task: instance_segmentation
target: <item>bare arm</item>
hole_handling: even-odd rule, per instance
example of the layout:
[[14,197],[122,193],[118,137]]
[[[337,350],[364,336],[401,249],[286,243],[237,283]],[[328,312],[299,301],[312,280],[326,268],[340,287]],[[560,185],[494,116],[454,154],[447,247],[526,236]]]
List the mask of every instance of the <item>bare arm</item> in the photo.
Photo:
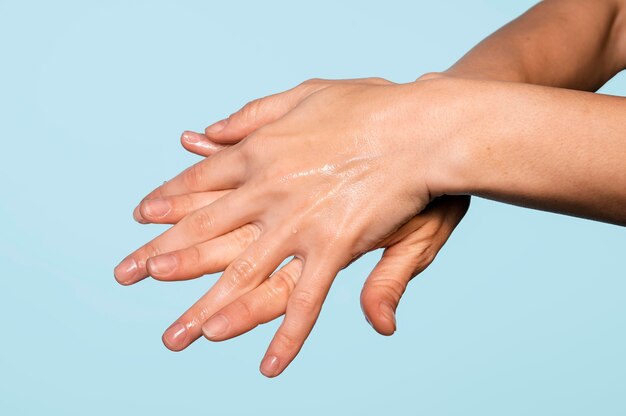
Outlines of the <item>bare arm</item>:
[[[201,335],[201,324],[208,339],[229,339],[284,312],[285,317],[260,366],[264,374],[276,377],[291,362],[308,336],[337,271],[364,252],[376,247],[439,194],[474,194],[521,205],[626,224],[626,99],[547,87],[594,90],[626,66],[625,0],[553,0],[542,3],[485,40],[447,71],[451,78],[399,85],[383,82],[337,83],[304,95],[287,107],[285,97],[278,101],[281,117],[268,117],[262,110],[277,104],[275,97],[262,100],[205,130],[208,137],[222,143],[248,138],[191,167],[153,192],[162,202],[190,201],[189,195],[210,194],[233,188],[228,195],[193,209],[172,228],[126,258],[115,271],[119,281],[131,285],[149,274],[160,279],[181,280],[199,275],[198,253],[224,257],[218,248],[227,246],[220,238],[243,224],[262,224],[253,240],[221,259],[227,268],[213,288],[173,325],[164,337],[174,349],[183,349]],[[378,297],[371,296],[372,310],[387,317],[382,332],[394,332],[393,309],[419,261],[403,271],[392,261],[420,249],[431,262],[435,251],[415,237],[391,253],[372,286],[398,295],[384,310]],[[263,115],[262,129],[238,121],[244,114]],[[226,332],[219,334],[210,322],[227,318]],[[275,274],[274,270],[292,254],[297,258]],[[462,214],[444,230],[442,244]],[[405,280],[399,284],[388,277],[400,272]],[[318,81],[293,89],[300,94]],[[267,302],[267,293],[277,294],[277,301]],[[175,266],[164,274],[163,263]],[[543,86],[525,85],[513,82],[535,83]]]
[[571,90],[515,83],[460,79],[430,80],[432,96],[438,96],[441,107],[433,116],[437,124],[446,126],[437,158],[443,162],[431,171],[444,175],[433,181],[433,194],[472,194],[519,205],[626,225],[626,98]]
[[[571,91],[494,83],[457,82],[455,86],[471,98],[454,98],[464,121],[470,119],[474,127],[464,124],[465,136],[451,154],[455,160],[451,163],[463,182],[460,189],[454,184],[448,193],[464,192],[522,205],[622,224],[626,224],[626,170],[626,99]],[[589,91],[595,91],[626,66],[626,0],[547,0],[537,5],[481,42],[444,73],[450,77],[480,80],[507,81]]]
[[520,82],[589,91],[595,91],[622,69],[626,68],[626,0],[547,0],[536,5],[527,12],[486,38],[446,71],[448,75],[470,78]]

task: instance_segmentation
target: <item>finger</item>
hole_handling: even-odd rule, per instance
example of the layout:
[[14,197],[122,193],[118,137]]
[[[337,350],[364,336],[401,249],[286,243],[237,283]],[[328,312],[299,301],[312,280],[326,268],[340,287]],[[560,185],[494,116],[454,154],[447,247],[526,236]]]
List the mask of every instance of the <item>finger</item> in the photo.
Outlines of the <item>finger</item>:
[[249,190],[244,187],[229,193],[208,206],[193,212],[184,218],[178,223],[128,256],[115,268],[114,273],[116,279],[120,284],[129,285],[138,282],[147,276],[146,262],[148,258],[184,248],[218,237],[246,224],[251,222],[258,209],[258,205],[249,202],[254,199],[254,190]]
[[[204,156],[210,156],[229,146],[219,143],[226,143],[231,144],[236,143],[259,128],[277,120],[288,112],[309,95],[329,85],[339,83],[362,83],[384,85],[391,83],[383,78],[363,78],[350,80],[333,80],[313,79],[306,81],[287,91],[255,100],[247,104],[240,110],[234,113],[228,118],[215,123],[205,129],[205,135],[185,130],[181,137],[181,143],[188,151]],[[159,197],[163,187],[159,187],[143,199],[149,199]],[[139,222],[142,222],[139,215],[135,215]]]
[[246,293],[260,285],[280,264],[288,254],[282,240],[273,235],[272,238],[262,238],[255,242],[231,263],[211,289],[166,330],[163,336],[163,341],[166,347],[174,351],[179,351],[185,348],[202,335],[202,325],[205,321],[219,310]]
[[[239,141],[259,128],[277,120],[288,112],[309,95],[329,85],[337,83],[362,83],[382,85],[387,85],[391,82],[381,78],[364,78],[348,80],[332,80],[314,79],[306,81],[296,87],[282,93],[272,95],[252,101],[226,119],[217,122],[206,128],[204,135],[195,132],[185,131],[181,138],[182,145],[191,152],[204,156],[209,156],[224,148],[223,143],[233,144]],[[209,135],[212,139],[219,141],[219,143],[210,139]]]
[[229,144],[238,142],[259,128],[276,121],[292,109],[307,96],[325,86],[325,82],[321,80],[310,80],[284,92],[253,100],[231,115],[227,118],[219,121],[209,126],[205,130],[206,136],[217,143]]
[[206,135],[190,131],[185,131],[181,136],[181,145],[187,150],[198,155],[208,157],[229,146],[211,141]]
[[339,268],[329,263],[325,263],[323,258],[308,257],[305,262],[301,278],[289,298],[285,314],[285,318],[274,336],[260,366],[261,373],[268,377],[274,377],[280,374],[286,368],[299,352],[312,329],[319,315],[322,305]]
[[253,100],[227,118],[214,123],[205,129],[206,136],[218,143],[236,143],[254,131],[263,126],[276,121],[292,109],[305,98],[313,93],[333,84],[355,84],[362,83],[366,84],[387,85],[392,83],[382,78],[367,78],[344,80],[310,79],[289,90],[276,94]]
[[167,281],[187,280],[205,275],[222,271],[251,244],[259,238],[261,231],[258,225],[251,223],[222,236],[190,247],[149,258],[146,265],[147,274],[158,280]]
[[172,196],[160,198],[146,199],[141,202],[133,213],[135,220],[141,223],[174,224],[190,213],[210,204],[232,191],[226,190],[224,191],[214,191]]
[[383,335],[392,335],[396,329],[395,312],[402,296],[410,280],[419,274],[430,265],[466,212],[469,205],[469,198],[465,196],[447,196],[436,199],[421,213],[406,224],[412,227],[412,232],[402,231],[405,227],[400,228],[402,238],[385,249],[382,257],[366,281],[361,293],[361,306],[367,320],[377,332]]
[[211,341],[221,341],[238,336],[260,325],[275,319],[284,314],[289,296],[293,290],[300,276],[302,269],[302,260],[295,258],[255,289],[238,298],[212,316],[202,327],[203,335]]
[[243,155],[239,148],[232,146],[215,153],[212,157],[203,160],[191,166],[169,181],[158,187],[142,199],[149,199],[162,198],[168,196],[200,192],[214,191],[238,188],[242,183],[245,173],[245,167]]
[[395,311],[402,296],[409,282],[419,271],[416,263],[420,260],[426,262],[430,259],[420,259],[418,254],[409,252],[398,254],[401,243],[385,250],[383,256],[369,276],[365,283],[361,293],[361,307],[368,323],[379,333],[383,335],[392,335],[396,329]]

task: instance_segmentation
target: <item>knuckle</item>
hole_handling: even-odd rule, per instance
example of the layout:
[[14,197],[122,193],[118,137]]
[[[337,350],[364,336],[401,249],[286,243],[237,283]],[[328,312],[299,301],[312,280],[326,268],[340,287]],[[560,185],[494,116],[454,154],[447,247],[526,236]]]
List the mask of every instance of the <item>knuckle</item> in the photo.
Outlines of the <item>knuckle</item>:
[[256,132],[247,137],[237,145],[238,149],[239,156],[243,159],[241,162],[246,163],[250,161],[259,150],[261,147],[258,140],[259,130],[256,131]]
[[190,194],[186,194],[177,200],[175,198],[172,202],[173,210],[175,212],[179,212],[184,214],[190,212],[194,209],[194,202],[193,198]]
[[406,255],[412,257],[412,263],[415,273],[416,273],[424,269],[433,262],[438,252],[439,244],[436,233],[430,234],[426,236],[425,241],[419,241],[407,247],[407,251]]
[[431,246],[430,246],[423,252],[422,256],[421,267],[424,268],[430,265],[434,260],[437,254],[437,250],[436,250]]
[[201,210],[196,212],[190,216],[191,226],[192,230],[198,235],[203,236],[209,234],[214,227],[215,220],[212,214],[206,210]]
[[319,78],[312,78],[302,82],[295,87],[294,90],[301,94],[305,96],[319,90],[329,86],[333,83],[333,81]]
[[414,274],[424,269],[433,262],[439,251],[446,241],[449,234],[445,234],[445,224],[441,221],[437,220],[433,220],[408,237],[406,242],[400,243],[395,247],[394,256],[400,260],[408,262],[415,270]]
[[295,350],[299,348],[300,344],[294,336],[285,331],[278,331],[275,336],[275,342],[279,345],[281,350],[291,351]]
[[277,272],[271,277],[272,289],[272,294],[277,297],[285,297],[289,296],[295,287],[296,279],[291,275],[283,269],[282,269]]
[[148,242],[144,247],[144,250],[143,250],[147,258],[155,257],[161,254],[161,251],[157,245],[152,242]]
[[304,81],[299,85],[304,86],[315,86],[326,83],[327,81],[323,79],[319,78],[311,78]]
[[229,266],[228,275],[228,283],[231,287],[235,288],[235,287],[239,288],[248,284],[251,278],[255,272],[255,266],[254,262],[247,259],[237,259]]
[[417,80],[420,81],[429,80],[431,79],[442,78],[446,76],[444,73],[440,72],[429,72],[420,76]]
[[188,188],[192,190],[200,190],[202,183],[202,168],[198,165],[194,165],[184,171],[183,175],[183,179],[184,185]]
[[382,85],[388,85],[392,83],[392,82],[384,78],[380,77],[369,77],[365,79],[367,83]]
[[269,134],[264,133],[268,126],[264,126],[257,129],[238,144],[232,149],[238,151],[236,157],[238,157],[237,163],[241,163],[242,166],[249,167],[254,164],[255,161],[263,157],[263,155],[271,142]]
[[258,239],[260,235],[261,231],[259,226],[253,223],[249,223],[238,229],[234,233],[233,237],[236,243],[237,248],[241,249],[246,247],[250,244]]
[[316,296],[312,292],[305,290],[300,290],[293,292],[288,302],[288,309],[296,309],[294,310],[310,313],[316,310],[318,306]]
[[235,115],[241,118],[244,122],[247,121],[252,121],[256,120],[260,115],[263,103],[263,98],[259,98],[251,101],[244,105],[240,111]]
[[412,262],[412,277],[416,276],[428,267],[433,262],[436,255],[436,251],[430,249],[426,249],[418,254],[416,254]]
[[183,255],[178,255],[180,264],[184,264],[199,265],[201,262],[201,254],[199,249],[195,244],[186,250]]
[[274,163],[268,163],[273,149],[276,148],[274,139],[270,134],[266,133],[267,125],[258,129],[231,149],[235,152],[235,157],[233,163],[237,163],[241,168],[245,179],[241,182],[246,182],[254,177],[259,176],[259,172],[267,170],[268,166],[274,165]]
[[251,307],[249,303],[240,299],[238,299],[233,302],[232,306],[233,310],[236,314],[237,321],[249,321],[253,319],[255,315],[253,312]]

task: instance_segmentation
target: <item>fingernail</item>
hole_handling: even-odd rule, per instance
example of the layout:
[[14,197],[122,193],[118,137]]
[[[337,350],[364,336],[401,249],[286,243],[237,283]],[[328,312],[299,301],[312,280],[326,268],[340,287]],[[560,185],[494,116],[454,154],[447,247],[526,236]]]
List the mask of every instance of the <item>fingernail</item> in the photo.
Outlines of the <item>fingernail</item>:
[[279,366],[279,362],[277,356],[268,356],[263,359],[260,367],[260,371],[267,377],[273,377],[278,374]]
[[193,144],[200,142],[202,139],[202,135],[199,134],[194,132],[189,131],[185,131],[182,135],[183,140],[188,143]]
[[184,348],[186,342],[187,336],[187,331],[186,326],[179,322],[176,322],[169,327],[165,332],[162,337],[163,342],[169,349],[173,350],[178,351]]
[[171,207],[170,203],[166,200],[160,199],[153,200],[147,200],[143,202],[143,211],[146,215],[151,217],[158,218],[162,217],[166,215],[171,211]]
[[396,325],[395,312],[391,305],[385,302],[380,303],[380,309],[383,316],[387,319],[393,322],[394,326]]
[[228,123],[228,119],[223,119],[209,126],[205,129],[205,133],[210,134],[215,134],[223,130]]
[[138,267],[136,261],[132,258],[125,258],[114,270],[114,275],[116,280],[121,284],[126,285],[130,283],[137,273]]
[[369,325],[373,327],[373,326],[364,308],[362,303],[360,303],[360,307],[364,317],[366,321]]
[[170,254],[166,254],[159,256],[150,258],[147,262],[147,266],[148,272],[152,275],[158,275],[162,276],[167,275],[174,271],[177,266],[177,260],[175,256]]
[[224,334],[228,328],[229,322],[227,318],[223,314],[218,314],[209,319],[203,326],[202,329],[204,334],[207,338],[212,339],[216,338]]

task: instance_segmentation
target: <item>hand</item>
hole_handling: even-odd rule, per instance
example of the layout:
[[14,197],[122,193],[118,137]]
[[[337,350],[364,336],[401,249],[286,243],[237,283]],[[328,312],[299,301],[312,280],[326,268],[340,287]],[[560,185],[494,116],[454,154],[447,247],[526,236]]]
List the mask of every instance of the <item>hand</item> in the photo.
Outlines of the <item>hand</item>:
[[[344,266],[348,262],[355,256],[360,254],[368,249],[376,247],[376,244],[370,245],[366,238],[367,243],[364,244],[361,240],[361,246],[366,246],[362,249],[357,249],[357,252],[353,252],[348,256],[345,252],[343,255],[336,258],[336,263],[327,262],[325,265],[327,268],[321,266],[324,265],[324,261],[320,261],[320,262],[314,270],[323,270],[327,271],[327,275],[332,275],[329,279],[325,279],[325,284],[323,287],[322,293],[325,294],[325,291],[330,284],[330,281],[332,281],[332,278],[338,269],[335,268]],[[174,193],[179,193],[178,190],[181,189],[186,193],[189,189],[186,188],[194,188],[193,183],[192,186],[187,186],[191,183],[183,184],[181,178],[191,178],[188,172],[182,176],[177,180],[176,179],[170,183],[162,187],[157,190],[156,194],[163,196]],[[284,363],[290,361],[290,356],[295,355],[294,351],[296,349],[299,349],[298,341],[296,339],[295,345],[281,345],[281,332],[280,330],[273,344],[275,351],[276,349],[280,350],[282,346],[282,350],[286,353],[281,355]],[[143,248],[143,254],[149,253],[152,250],[158,252],[159,250],[163,250],[163,247],[170,243],[174,245],[177,239],[177,234],[180,235],[180,233],[170,233],[167,239],[165,235],[161,239],[159,247],[155,244],[158,239],[153,244]],[[231,271],[230,276],[231,280],[235,277],[239,277],[240,278],[235,280],[241,281],[242,270],[237,271],[237,269],[230,267],[224,275],[212,290],[213,291],[218,287],[222,286],[222,289],[230,294],[235,291],[234,287],[238,285],[233,285],[231,281],[231,285],[225,284],[227,285],[220,284],[228,274],[230,268]],[[309,307],[313,306],[313,311],[314,309],[316,315],[319,310],[319,307],[321,307],[321,301],[317,304],[310,303],[305,305],[302,301],[298,302],[298,301],[294,302],[292,297],[292,301],[290,301],[290,305],[293,305],[294,312],[302,312],[297,309],[302,309],[302,307],[309,306]],[[158,271],[159,267],[157,267],[158,261],[156,261],[160,259],[156,258],[158,259],[153,259],[155,262],[152,261],[148,262],[148,269],[156,269],[151,271],[153,275],[159,275]],[[299,180],[301,181],[296,180],[295,183],[300,182],[306,182],[318,185],[317,186],[319,190],[324,188],[324,186],[320,184],[324,181],[306,181],[308,175],[304,175],[304,180]],[[183,198],[187,203],[193,205],[193,201],[197,201],[199,199],[197,194],[193,196],[187,195]],[[268,253],[268,252],[263,250],[257,243],[253,243],[248,250],[253,252],[255,251],[250,249],[256,245],[262,254],[266,254],[266,257],[270,257],[272,253]],[[281,327],[283,336],[294,330],[289,328],[285,325],[288,319],[286,321]],[[137,264],[135,264],[135,276],[131,276],[131,278],[135,278],[140,277],[141,273]],[[279,272],[272,277],[272,279],[270,279],[265,283],[268,284],[273,280],[279,280],[274,278],[274,276],[282,275]],[[254,263],[247,261],[245,263],[247,270],[251,269],[247,266],[250,266]],[[307,269],[305,266],[305,272],[302,280],[306,279],[307,274],[306,273]],[[318,253],[328,253],[330,252],[319,249]],[[281,177],[281,179],[289,179],[292,181],[299,178],[287,178]],[[339,96],[340,98],[344,98],[342,96],[345,91],[340,91]],[[292,171],[298,173],[298,169],[293,169],[293,167],[289,167]],[[228,199],[228,196],[223,196],[225,197],[216,202],[216,204],[224,199]],[[151,205],[147,203],[146,207],[146,211],[150,211],[149,206]],[[181,270],[181,273],[179,273],[179,277],[185,275],[184,271]],[[307,293],[310,295],[315,295],[312,291],[308,292],[300,292],[303,293]],[[347,180],[351,176],[349,171],[344,170],[348,175]],[[292,266],[293,270],[295,270],[299,267],[301,267],[301,263],[300,266]],[[311,159],[310,161],[312,165],[315,165],[315,160]],[[194,273],[189,273],[189,270],[186,274],[189,276],[196,274]],[[332,233],[329,235],[337,237],[339,235]],[[223,190],[219,196],[226,195]],[[312,255],[306,257],[311,258],[315,258],[315,256],[311,254]],[[260,274],[268,273],[265,275],[271,273],[271,269],[269,272],[264,272]],[[277,368],[277,370],[281,370],[284,368],[284,364],[281,368]],[[308,224],[306,223],[300,223],[296,221],[295,224]],[[257,273],[249,273],[249,272],[245,274],[253,275]],[[198,215],[198,213],[194,213],[196,214],[192,214],[192,217]],[[249,139],[243,142],[244,143],[251,141]],[[154,264],[154,267],[150,267],[150,264]],[[291,266],[289,265],[283,270],[287,270],[286,269]],[[294,295],[297,293],[298,289],[297,287]],[[299,263],[297,261],[290,264],[293,264]],[[305,255],[300,257],[306,259]],[[367,297],[364,292],[364,298],[368,298]],[[174,200],[179,197],[175,197],[171,200]],[[331,156],[328,152],[326,156]],[[215,159],[217,159],[219,155],[216,155]],[[199,186],[199,182],[194,184]],[[222,189],[218,187],[212,189]],[[391,254],[391,249],[387,251]],[[227,194],[230,195],[236,193],[235,191],[231,194]],[[289,312],[286,317],[289,318]],[[206,132],[210,133],[210,129]],[[175,227],[170,231],[172,231],[177,227]],[[185,258],[183,257],[178,257],[181,259]],[[290,273],[282,273],[283,275]],[[283,342],[286,338],[282,338]],[[272,375],[272,371],[270,371],[270,375]],[[131,256],[130,260],[134,259]],[[141,262],[141,257],[138,261]],[[376,270],[373,275],[373,277],[376,273]],[[128,272],[125,276],[128,277]],[[228,124],[229,124],[233,121],[231,120]],[[194,187],[199,190],[197,186]],[[181,224],[185,222],[184,219]],[[126,282],[131,283],[130,280]],[[220,154],[226,153],[225,151]],[[309,175],[308,176],[316,176],[314,175]],[[154,197],[155,193],[151,196]],[[299,337],[302,338],[302,342],[304,337]],[[206,187],[201,189],[207,189]],[[293,231],[292,234],[296,234]],[[146,260],[143,260],[144,264]],[[379,243],[382,241],[384,240],[380,240]],[[280,263],[281,258],[278,262]],[[329,143],[327,146],[331,145]],[[212,241],[217,241],[216,239]],[[260,252],[257,252],[257,256],[258,254]],[[278,259],[274,256],[276,260]],[[255,263],[255,267],[256,265],[258,263]],[[209,294],[212,292],[210,290]],[[310,324],[312,327],[312,322]],[[272,348],[270,346],[270,351]],[[359,247],[359,244],[356,245]],[[351,247],[347,247],[348,249]],[[139,253],[135,253],[136,255]],[[182,253],[178,253],[179,255]],[[270,266],[267,270],[269,270]],[[121,273],[122,275],[125,273]],[[297,347],[295,349],[293,347]],[[421,202],[424,203],[424,201]],[[173,214],[176,215],[176,213]],[[350,252],[350,250],[347,251]],[[134,262],[137,263],[137,261]],[[119,272],[118,275],[119,278]],[[303,335],[306,336],[306,334]],[[287,348],[291,347],[293,348]],[[276,363],[276,361],[273,362]],[[413,202],[415,201],[410,201]],[[406,204],[409,205],[411,204]],[[419,203],[418,206],[419,208]],[[222,238],[224,237],[219,237]],[[381,264],[382,266],[382,261]],[[252,270],[255,271],[257,270]],[[246,283],[248,282],[243,282]],[[280,360],[279,363],[280,365]]]
[[[361,303],[366,319],[378,333],[391,336],[396,330],[395,313],[401,297],[409,281],[431,264],[434,258],[464,215],[469,205],[469,196],[443,196],[430,204],[427,210],[417,215],[391,236],[381,247],[386,247],[383,257],[365,283],[361,295]],[[251,102],[229,117],[226,123],[228,127],[215,132],[215,125],[211,128],[207,128],[205,134],[186,132],[181,136],[181,143],[190,152],[207,157],[248,135],[257,129],[279,118],[300,101],[315,90],[327,85],[358,82],[376,84],[392,84],[384,79],[373,78],[347,81],[316,80],[317,88],[303,93],[295,89]],[[200,205],[178,207],[172,210],[177,214],[156,218],[141,214],[141,207],[146,207],[149,203],[139,204],[133,215],[141,223],[176,223],[180,217],[200,208]],[[243,249],[253,242],[253,233],[235,233],[232,238],[250,237],[249,240],[238,242],[220,264],[224,266],[230,263]],[[185,348],[188,344],[184,343],[180,347],[177,339],[173,339],[167,331],[163,338],[166,346],[175,349]],[[280,306],[272,308],[278,311],[267,316],[277,317],[283,314],[286,306],[285,298]],[[259,324],[257,311],[243,327],[251,328]],[[272,298],[272,293],[266,293],[267,305],[281,304],[280,299]],[[420,80],[431,79],[444,76],[441,74],[429,73],[419,78]],[[252,303],[251,296],[241,300]],[[224,335],[224,339],[240,334],[234,333],[229,336]],[[210,272],[224,271],[213,268]],[[187,342],[192,343],[196,338],[194,337]],[[198,321],[195,316],[191,321]]]
[[[361,306],[367,321],[381,335],[391,335],[396,331],[395,312],[400,300],[410,280],[430,265],[468,209],[470,200],[469,196],[443,196],[430,203],[427,208],[404,225],[376,248],[385,248],[383,256],[365,283],[361,293]],[[250,292],[230,304],[213,316],[224,315],[229,322],[237,322],[237,327],[232,327],[218,337],[214,336],[208,338],[214,341],[223,340],[238,336],[262,323],[261,316],[265,317],[264,321],[272,320],[284,314],[290,292],[273,291],[271,285],[266,285],[258,298]],[[276,111],[276,107],[264,99],[259,100],[258,110],[253,113],[239,111],[231,116],[237,129],[231,129],[228,136],[220,135],[223,143],[231,141],[233,137],[240,137],[240,130],[247,130],[248,126],[259,126],[256,118],[267,112]],[[228,146],[211,141],[206,135],[187,131],[181,137],[181,141],[186,149],[198,155],[207,157]],[[140,204],[135,212],[136,219],[143,223],[173,223],[174,218],[163,217],[161,218],[141,217]],[[183,207],[175,211],[186,215],[202,207]],[[167,333],[163,336],[165,345],[170,347],[177,342],[168,338]],[[241,253],[233,251],[228,258],[223,260],[228,263]],[[249,245],[253,240],[244,242]]]

